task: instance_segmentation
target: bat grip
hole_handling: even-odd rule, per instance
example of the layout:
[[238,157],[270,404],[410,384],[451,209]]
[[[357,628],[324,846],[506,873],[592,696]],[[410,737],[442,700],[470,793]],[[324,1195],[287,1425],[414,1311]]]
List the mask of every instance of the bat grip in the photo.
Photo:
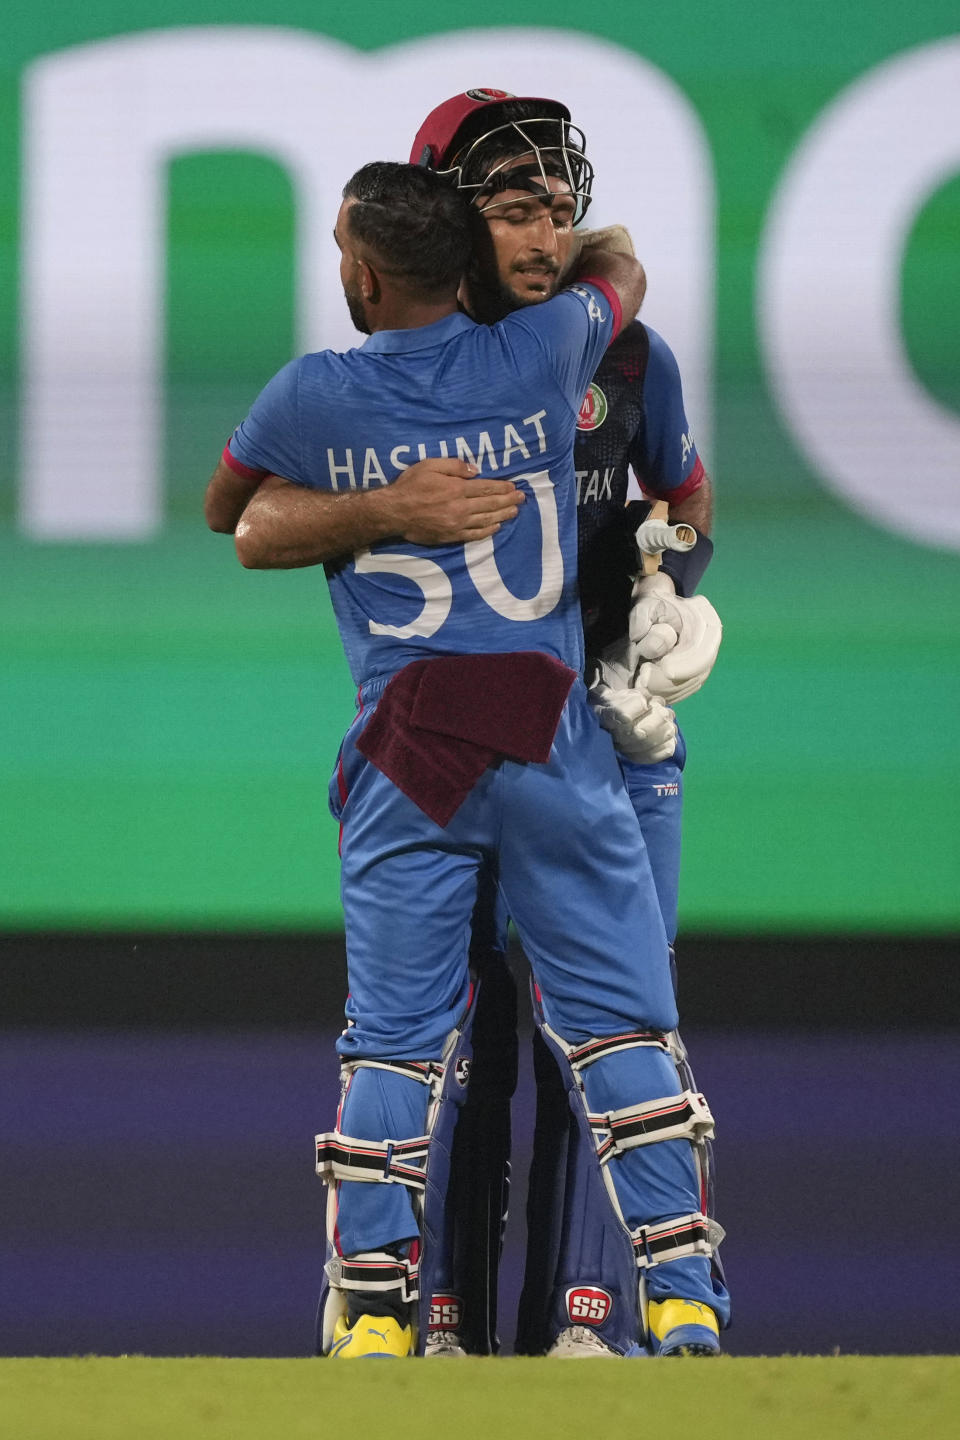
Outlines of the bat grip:
[[[654,575],[660,569],[662,552],[653,554],[641,553],[641,569],[644,576]],[[667,521],[669,514],[669,506],[667,501],[657,500],[652,505],[646,520],[658,520]]]

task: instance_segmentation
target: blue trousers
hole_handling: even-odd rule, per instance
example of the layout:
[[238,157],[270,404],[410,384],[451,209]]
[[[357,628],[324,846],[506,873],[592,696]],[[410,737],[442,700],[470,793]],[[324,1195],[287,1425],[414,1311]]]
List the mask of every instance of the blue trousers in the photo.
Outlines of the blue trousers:
[[[344,741],[331,790],[332,807],[342,824],[342,889],[350,992],[347,1028],[337,1045],[342,1058],[439,1060],[445,1041],[465,1010],[469,991],[468,950],[479,875],[492,873],[532,968],[547,1021],[565,1040],[575,1043],[636,1028],[675,1029],[677,1022],[666,932],[642,834],[609,737],[600,729],[577,680],[563,713],[547,764],[502,762],[485,773],[445,829],[436,825],[357,751],[355,743],[385,682],[364,688],[362,708]],[[630,1150],[611,1162],[618,1200],[629,1227],[676,1218],[700,1208],[690,1145],[678,1140]],[[339,1128],[356,1139],[401,1139],[424,1133],[426,1098],[423,1087],[392,1072],[358,1070],[343,1100]],[[397,1184],[340,1183],[337,1240],[342,1254],[385,1248],[416,1236],[418,1228],[407,1192]],[[584,1072],[590,1110],[600,1112],[679,1093],[675,1066],[661,1051],[644,1048],[609,1056]],[[708,1261],[684,1263],[683,1296],[712,1302]]]
[[668,941],[672,945],[676,937],[681,846],[683,787],[682,774],[686,758],[686,748],[682,735],[678,735],[677,750],[671,759],[648,765],[638,765],[621,758],[621,767],[628,794],[642,831]]

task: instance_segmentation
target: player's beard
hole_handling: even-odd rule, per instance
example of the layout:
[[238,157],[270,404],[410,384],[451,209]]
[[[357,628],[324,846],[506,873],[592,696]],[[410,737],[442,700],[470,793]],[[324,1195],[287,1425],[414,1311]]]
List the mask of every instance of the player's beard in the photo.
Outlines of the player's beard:
[[360,290],[344,285],[344,295],[351,320],[357,330],[361,333],[368,335],[372,333],[369,323],[366,317]]
[[[484,324],[495,324],[517,309],[540,304],[553,297],[559,289],[560,277],[559,267],[544,266],[543,280],[545,288],[542,294],[520,294],[502,277],[497,269],[488,263],[474,263],[467,272],[467,292],[469,299],[469,310],[473,318]],[[518,279],[523,272],[519,267],[516,272]]]

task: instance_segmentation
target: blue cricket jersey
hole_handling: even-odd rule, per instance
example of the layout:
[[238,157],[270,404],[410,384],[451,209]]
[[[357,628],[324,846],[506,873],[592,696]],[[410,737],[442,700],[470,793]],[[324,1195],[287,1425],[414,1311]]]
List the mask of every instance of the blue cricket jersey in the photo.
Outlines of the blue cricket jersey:
[[607,345],[619,329],[619,303],[607,286],[593,281],[580,283],[541,305],[518,311],[493,327],[479,325],[460,312],[418,329],[377,332],[355,351],[311,353],[287,365],[268,383],[229,442],[230,454],[244,467],[267,470],[306,487],[339,492],[389,484],[409,465],[429,456],[452,456],[476,462],[482,477],[508,480],[527,493],[517,516],[490,539],[435,548],[388,540],[326,569],[334,609],[353,678],[358,685],[431,655],[539,650],[581,671],[583,646],[576,573],[577,531],[573,440],[583,394]]

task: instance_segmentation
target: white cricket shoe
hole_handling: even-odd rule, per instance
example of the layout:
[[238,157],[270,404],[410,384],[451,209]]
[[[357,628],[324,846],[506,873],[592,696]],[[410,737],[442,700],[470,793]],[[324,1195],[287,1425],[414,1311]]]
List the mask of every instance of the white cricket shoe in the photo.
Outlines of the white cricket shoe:
[[547,1353],[548,1358],[620,1358],[617,1353],[600,1338],[593,1329],[587,1326],[574,1326],[561,1331]]
[[467,1357],[467,1352],[460,1343],[458,1332],[451,1330],[430,1331],[425,1344],[424,1358]]

